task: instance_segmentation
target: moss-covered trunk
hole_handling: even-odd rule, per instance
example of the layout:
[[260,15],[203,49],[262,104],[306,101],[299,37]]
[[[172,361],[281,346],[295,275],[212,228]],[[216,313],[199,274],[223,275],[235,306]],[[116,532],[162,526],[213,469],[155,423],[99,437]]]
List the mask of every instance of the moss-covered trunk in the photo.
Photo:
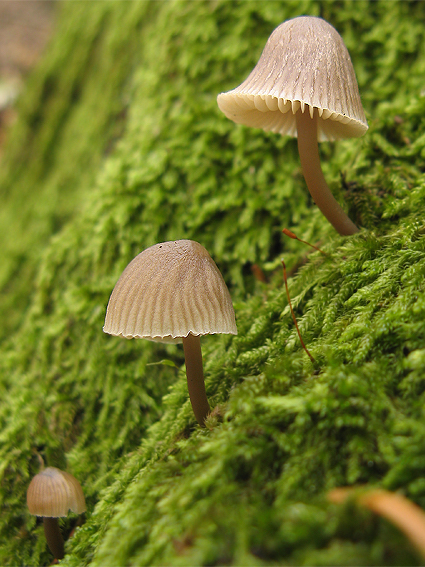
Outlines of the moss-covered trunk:
[[[299,2],[70,2],[61,4],[57,34],[19,102],[19,117],[2,160],[0,204],[1,267],[0,438],[1,510],[0,563],[6,565],[48,565],[52,560],[39,522],[26,511],[25,490],[42,462],[74,473],[84,487],[88,508],[85,523],[66,544],[65,565],[383,565],[419,564],[421,556],[395,527],[363,510],[329,503],[326,496],[332,487],[358,484],[398,491],[425,508],[425,289],[425,222],[424,133],[425,13],[422,2]],[[232,124],[217,108],[215,95],[238,85],[254,66],[271,31],[282,21],[300,14],[321,15],[338,29],[350,50],[370,128],[363,139],[321,145],[322,167],[333,192],[362,231],[351,238],[338,237],[309,199],[300,168],[295,140]],[[239,335],[235,337],[210,336],[203,341],[207,396],[214,410],[205,430],[196,425],[187,395],[182,348],[105,336],[102,327],[108,297],[123,268],[138,252],[156,242],[186,237],[203,243],[219,266],[234,299]],[[283,254],[290,273],[289,288],[303,338],[316,361],[312,363],[300,346],[284,291],[280,259]],[[285,226],[324,249],[326,257],[280,234]],[[61,524],[66,538],[78,521],[72,515]],[[256,279],[260,267],[268,281]]]

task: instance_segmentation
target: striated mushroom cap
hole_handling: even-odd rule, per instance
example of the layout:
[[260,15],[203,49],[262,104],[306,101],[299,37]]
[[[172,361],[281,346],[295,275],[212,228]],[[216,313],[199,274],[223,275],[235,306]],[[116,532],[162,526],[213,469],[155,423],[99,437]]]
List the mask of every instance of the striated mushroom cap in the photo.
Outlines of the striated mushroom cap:
[[362,136],[368,129],[367,123],[361,102],[355,72],[347,49],[339,33],[326,21],[318,17],[302,16],[284,22],[275,29],[269,38],[257,64],[246,80],[238,87],[228,92],[219,94],[217,100],[220,110],[234,122],[286,135],[297,136],[295,114],[300,108],[302,112],[309,112],[312,118],[314,107],[318,112],[318,140],[321,141]]
[[74,476],[66,472],[54,467],[47,467],[35,476],[32,480],[27,491],[27,503],[29,511],[32,515],[47,517],[63,517],[68,515],[69,510],[75,513],[80,514],[86,511],[86,507],[84,495],[80,484]]
[[206,249],[199,243],[189,240],[179,240],[157,244],[143,251],[130,262],[116,284],[109,301],[103,331],[112,335],[130,338],[143,338],[163,342],[179,342],[190,333],[194,335],[200,335],[222,333],[237,334],[234,311],[229,291],[219,270]]

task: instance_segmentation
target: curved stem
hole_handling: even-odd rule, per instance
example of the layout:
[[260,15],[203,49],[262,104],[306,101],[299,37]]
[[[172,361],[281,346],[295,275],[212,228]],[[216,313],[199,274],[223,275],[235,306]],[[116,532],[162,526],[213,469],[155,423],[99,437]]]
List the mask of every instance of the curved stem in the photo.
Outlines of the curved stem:
[[47,517],[43,517],[43,523],[46,540],[49,547],[52,553],[56,559],[63,559],[64,555],[64,541],[59,527],[57,518]]
[[210,408],[207,399],[204,380],[200,336],[189,335],[183,338],[183,345],[185,357],[187,380],[189,394],[192,406],[196,419],[201,427],[205,427],[205,419],[210,412]]
[[363,493],[356,493],[355,488],[351,487],[338,487],[333,489],[327,494],[330,501],[338,504],[343,502],[353,495],[357,497],[357,501],[362,505],[385,518],[402,530],[425,558],[425,514],[422,509],[402,495],[380,489],[373,489]]
[[317,133],[317,111],[315,108],[313,117],[311,119],[308,106],[303,114],[300,109],[295,114],[297,127],[298,147],[303,174],[308,188],[311,195],[316,204],[327,219],[341,235],[349,235],[357,233],[359,230],[356,225],[352,222],[338,203],[331,192],[326,182],[321,168],[318,148]]

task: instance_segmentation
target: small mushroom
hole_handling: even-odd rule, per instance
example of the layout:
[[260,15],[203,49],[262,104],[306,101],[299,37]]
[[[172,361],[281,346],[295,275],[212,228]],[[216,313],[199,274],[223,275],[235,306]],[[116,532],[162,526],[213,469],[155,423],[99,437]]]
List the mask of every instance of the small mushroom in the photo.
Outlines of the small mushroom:
[[64,517],[68,515],[69,510],[77,514],[81,514],[86,511],[86,507],[84,495],[80,484],[74,476],[68,473],[54,467],[47,467],[35,476],[30,483],[27,492],[27,503],[30,514],[43,517],[43,522],[45,535],[49,548],[56,559],[62,559],[64,556],[64,541],[58,525],[57,517]]
[[333,196],[324,178],[320,164],[318,141],[333,140],[362,136],[368,128],[359,93],[356,77],[348,51],[340,35],[329,23],[318,17],[301,16],[284,22],[275,29],[268,40],[257,64],[246,80],[238,87],[228,92],[219,94],[217,100],[220,110],[234,122],[286,135],[297,136],[301,165],[308,189],[322,213],[340,234],[349,235],[358,232],[358,228],[349,218]]
[[189,240],[179,240],[157,244],[146,249],[133,259],[121,275],[109,299],[103,331],[112,335],[128,338],[144,338],[155,341],[166,342],[183,342],[189,395],[195,416],[200,426],[204,427],[206,418],[210,411],[205,389],[200,339],[201,335],[222,333],[237,334],[234,310],[228,289],[218,268],[205,248],[199,243]]

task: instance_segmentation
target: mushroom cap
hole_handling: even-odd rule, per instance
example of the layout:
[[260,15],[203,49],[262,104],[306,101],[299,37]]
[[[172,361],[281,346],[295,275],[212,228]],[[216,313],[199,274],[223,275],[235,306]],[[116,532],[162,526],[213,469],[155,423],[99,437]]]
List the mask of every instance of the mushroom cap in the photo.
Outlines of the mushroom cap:
[[179,240],[156,244],[143,251],[130,262],[117,282],[109,300],[103,331],[112,335],[130,338],[144,338],[161,342],[179,342],[189,334],[200,335],[222,333],[237,334],[234,310],[228,289],[218,268],[205,248],[199,243],[189,240]]
[[284,22],[275,29],[269,38],[257,64],[246,80],[238,87],[228,92],[219,94],[217,100],[220,110],[234,122],[286,135],[297,136],[295,114],[300,107],[302,112],[307,111],[313,116],[313,109],[318,108],[318,140],[321,141],[362,136],[368,129],[367,123],[361,102],[355,72],[347,49],[341,37],[334,27],[319,17],[301,16]]
[[47,517],[63,517],[68,515],[69,510],[75,513],[80,514],[86,511],[86,507],[84,495],[80,484],[74,476],[66,472],[54,467],[47,467],[35,476],[30,483],[27,492],[27,503],[29,511],[32,515]]

